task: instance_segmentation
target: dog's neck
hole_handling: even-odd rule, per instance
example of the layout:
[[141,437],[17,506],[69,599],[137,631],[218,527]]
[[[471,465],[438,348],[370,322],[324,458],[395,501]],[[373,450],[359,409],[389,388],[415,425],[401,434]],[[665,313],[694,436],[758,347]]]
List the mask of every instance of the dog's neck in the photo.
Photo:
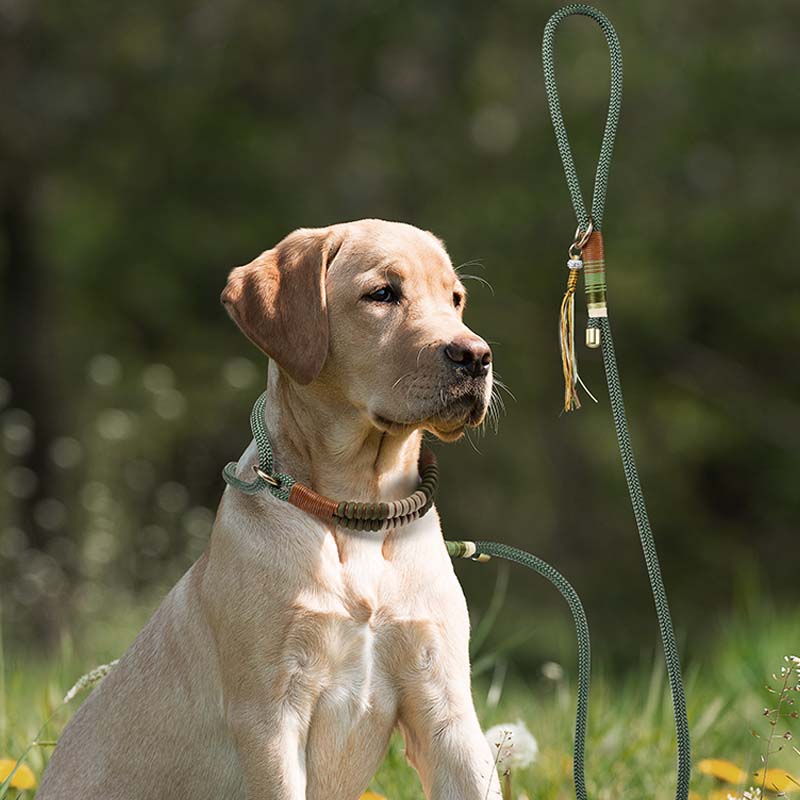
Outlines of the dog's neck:
[[363,412],[328,387],[300,386],[285,375],[274,363],[270,361],[265,416],[267,427],[273,442],[277,469],[290,475],[322,494],[336,500],[388,501],[410,495],[419,479],[417,466],[422,436],[420,430],[398,435],[385,434],[374,427]]

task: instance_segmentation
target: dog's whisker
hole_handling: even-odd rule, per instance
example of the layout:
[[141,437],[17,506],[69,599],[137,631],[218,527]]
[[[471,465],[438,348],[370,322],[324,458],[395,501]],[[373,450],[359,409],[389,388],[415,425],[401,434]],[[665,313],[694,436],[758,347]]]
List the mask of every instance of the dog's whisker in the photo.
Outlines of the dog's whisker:
[[499,389],[505,391],[511,398],[513,400],[517,403],[517,399],[514,394],[504,382],[497,373],[493,373],[493,385]]
[[495,382],[493,383],[490,396],[490,407],[494,407],[501,410],[505,413],[506,409],[505,401],[499,390],[500,386]]
[[487,280],[483,277],[471,274],[459,274],[460,280],[465,281],[472,280],[478,282],[478,283],[487,287],[494,296],[495,293],[493,285]]
[[413,372],[407,372],[395,381],[393,385],[392,384],[392,389],[395,389],[401,381],[413,375]]
[[465,436],[470,446],[477,455],[483,455],[472,439],[469,430],[465,430]]
[[462,263],[453,268],[460,276],[460,270],[467,267],[477,267],[481,269],[485,269],[485,266],[480,258],[475,258]]
[[437,344],[433,342],[428,342],[430,343],[425,344],[419,349],[416,360],[416,365],[419,369],[419,361],[422,354],[424,350]]

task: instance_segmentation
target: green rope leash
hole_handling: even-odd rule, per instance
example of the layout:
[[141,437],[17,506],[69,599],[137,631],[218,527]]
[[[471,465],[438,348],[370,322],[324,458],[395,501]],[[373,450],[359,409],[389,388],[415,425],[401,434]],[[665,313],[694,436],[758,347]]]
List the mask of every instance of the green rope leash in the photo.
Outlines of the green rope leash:
[[588,229],[590,218],[585,206],[559,101],[554,62],[554,39],[557,28],[564,19],[573,15],[587,16],[597,22],[604,34],[609,47],[611,62],[611,86],[609,107],[597,166],[591,211],[591,218],[595,230],[602,230],[605,200],[616,132],[621,110],[623,78],[622,54],[617,34],[610,21],[598,9],[582,4],[570,4],[556,11],[545,26],[542,49],[545,87],[549,109],[573,207],[574,207],[580,230],[584,231]]
[[[621,48],[616,32],[604,14],[589,5],[571,4],[552,15],[545,28],[542,51],[546,93],[557,141],[579,229],[586,231],[592,223],[595,231],[601,231],[611,157],[621,106],[623,75]],[[590,217],[587,217],[558,98],[553,53],[553,42],[556,29],[563,20],[572,15],[586,16],[597,22],[604,34],[610,50],[611,93],[609,107],[597,169]],[[678,750],[676,799],[686,800],[689,791],[691,767],[690,739],[679,655],[655,543],[649,521],[629,433],[621,385],[609,320],[605,308],[602,313],[593,313],[592,302],[594,296],[587,276],[587,291],[589,303],[589,331],[599,331],[609,396],[622,463],[653,595],[667,668],[672,697]],[[602,261],[602,239],[595,234],[600,241],[599,256]],[[602,278],[604,296],[605,279],[603,263]],[[592,241],[591,237],[587,243],[587,251]]]
[[486,541],[467,542],[463,541],[445,541],[448,552],[452,558],[469,558],[476,561],[484,561],[491,557],[501,558],[527,567],[546,579],[557,588],[569,606],[575,623],[578,642],[578,692],[574,741],[573,780],[578,800],[588,800],[585,785],[585,743],[587,728],[591,663],[590,635],[586,615],[578,594],[569,582],[552,566],[530,553],[506,544]]
[[[615,135],[621,107],[622,87],[622,56],[617,35],[609,20],[598,10],[584,4],[570,4],[555,12],[546,25],[543,40],[543,65],[548,103],[578,227],[570,253],[568,291],[562,304],[562,356],[565,360],[565,375],[568,379],[566,410],[578,407],[574,390],[578,380],[569,316],[578,270],[586,266],[586,285],[589,314],[587,345],[601,345],[610,401],[621,458],[646,565],[657,615],[672,696],[677,743],[676,800],[687,800],[690,786],[691,760],[689,731],[679,655],[655,543],[637,470],[626,417],[623,397],[605,299],[605,270],[601,233],[606,192]],[[587,16],[599,24],[608,43],[611,59],[611,97],[596,174],[591,213],[586,211],[564,123],[557,91],[553,53],[554,35],[559,24],[571,15]],[[499,557],[528,567],[553,583],[568,603],[576,625],[578,640],[578,690],[574,750],[574,783],[577,800],[587,800],[584,762],[590,680],[590,639],[584,611],[575,589],[555,569],[529,553],[500,542],[446,542],[450,556],[483,560],[487,557]],[[591,259],[582,260],[583,250],[590,251]]]
[[[251,482],[245,481],[236,476],[237,462],[230,462],[223,468],[223,476],[226,483],[246,494],[256,494],[266,489],[277,498],[284,501],[288,501],[291,489],[295,482],[293,477],[283,473],[273,474],[273,465],[274,459],[270,439],[264,423],[264,413],[268,394],[264,392],[256,401],[251,411],[250,420],[251,428],[257,447],[259,458],[259,468],[256,474],[256,478]],[[272,476],[273,480],[267,481],[261,474]]]

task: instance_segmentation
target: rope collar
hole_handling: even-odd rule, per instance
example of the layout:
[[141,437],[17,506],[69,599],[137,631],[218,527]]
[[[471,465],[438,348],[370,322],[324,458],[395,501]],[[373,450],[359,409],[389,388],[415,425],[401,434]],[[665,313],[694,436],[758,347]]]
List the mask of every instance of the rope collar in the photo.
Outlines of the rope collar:
[[267,397],[265,391],[254,404],[250,417],[251,429],[258,449],[259,463],[253,467],[255,478],[250,483],[236,476],[238,464],[234,462],[227,464],[222,473],[227,484],[246,494],[255,494],[268,490],[274,497],[287,502],[326,522],[332,522],[345,528],[361,531],[377,531],[393,529],[409,523],[424,515],[432,507],[438,483],[438,467],[434,452],[423,446],[419,461],[420,485],[410,496],[397,501],[381,502],[335,501],[316,492],[287,474],[274,471],[272,446],[264,420],[264,411]]

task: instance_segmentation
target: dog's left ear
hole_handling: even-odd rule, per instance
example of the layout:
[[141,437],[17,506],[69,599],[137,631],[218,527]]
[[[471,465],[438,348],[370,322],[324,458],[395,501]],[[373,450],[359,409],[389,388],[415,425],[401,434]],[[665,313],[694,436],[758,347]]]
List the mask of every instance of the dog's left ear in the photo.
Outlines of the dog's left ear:
[[342,235],[329,228],[296,230],[272,249],[264,252],[249,264],[233,269],[221,297],[222,303],[245,336],[271,358],[299,384],[308,384],[319,375],[327,356],[329,340],[326,294],[326,274],[341,245]]

